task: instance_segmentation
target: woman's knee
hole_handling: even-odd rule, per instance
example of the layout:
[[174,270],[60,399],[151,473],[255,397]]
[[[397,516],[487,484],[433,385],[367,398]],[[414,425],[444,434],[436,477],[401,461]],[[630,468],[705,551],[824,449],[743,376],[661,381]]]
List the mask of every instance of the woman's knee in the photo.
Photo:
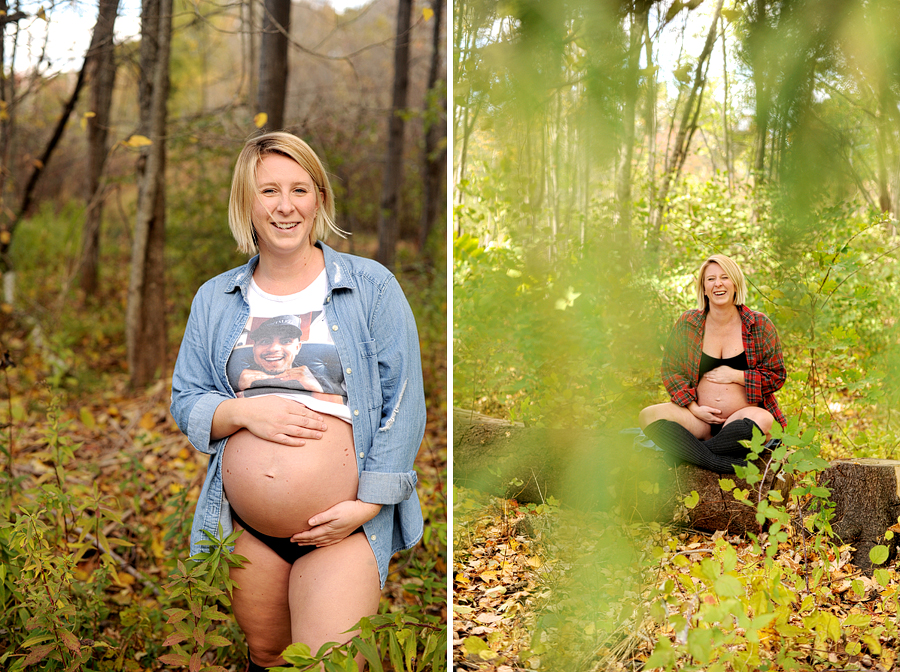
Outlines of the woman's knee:
[[654,406],[650,406],[645,408],[640,411],[638,418],[640,428],[643,429],[657,419],[654,415]]
[[739,410],[732,414],[725,423],[727,424],[735,420],[744,418],[752,420],[763,432],[767,439],[770,435],[771,429],[774,423],[774,416],[767,410],[760,407],[750,406]]
[[673,419],[669,409],[670,404],[656,404],[644,408],[640,411],[638,419],[639,421],[639,426],[643,429],[657,420],[666,419]]

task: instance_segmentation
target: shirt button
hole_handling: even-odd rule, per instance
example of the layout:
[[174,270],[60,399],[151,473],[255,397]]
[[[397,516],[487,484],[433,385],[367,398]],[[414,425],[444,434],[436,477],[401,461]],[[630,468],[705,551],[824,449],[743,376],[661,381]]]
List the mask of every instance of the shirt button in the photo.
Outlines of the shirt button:
[[360,458],[364,458],[365,457],[365,453],[361,451],[360,453],[359,451],[359,456]]
[[338,330],[338,326],[336,325],[332,325],[332,329],[333,331],[337,331]]
[[359,414],[359,413],[358,409],[357,409],[353,411],[354,416],[358,416]]
[[348,374],[351,374],[352,372],[351,368],[349,366],[346,370],[347,375]]
[[374,534],[373,533],[370,537],[371,540],[374,541],[376,540],[376,535]]
[[326,298],[326,303],[330,303],[330,296],[329,296],[327,297]]

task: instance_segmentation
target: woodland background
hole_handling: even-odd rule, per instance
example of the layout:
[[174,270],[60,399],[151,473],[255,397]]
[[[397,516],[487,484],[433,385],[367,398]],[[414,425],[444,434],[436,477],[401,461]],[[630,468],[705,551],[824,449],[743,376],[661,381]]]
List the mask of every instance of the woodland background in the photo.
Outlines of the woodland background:
[[[336,191],[337,221],[352,237],[327,241],[338,249],[381,259],[397,274],[415,313],[420,335],[429,415],[427,432],[417,461],[426,526],[425,539],[415,550],[395,558],[380,615],[369,623],[362,639],[373,668],[414,669],[416,664],[441,669],[446,647],[446,230],[445,5],[378,0],[341,12],[322,2],[143,2],[141,34],[128,37],[114,30],[115,0],[81,8],[98,17],[84,62],[57,62],[33,25],[64,20],[63,4],[3,1],[0,10],[0,253],[5,287],[0,311],[2,476],[0,484],[0,669],[93,670],[244,669],[247,649],[227,607],[227,553],[220,548],[202,563],[185,563],[192,510],[205,474],[206,459],[189,446],[168,413],[171,372],[194,292],[206,279],[244,262],[226,227],[232,162],[246,139],[264,129],[286,128],[306,139],[324,160]],[[346,669],[342,651],[325,652],[327,669]],[[262,77],[278,70],[281,80]]]
[[[828,490],[816,486],[815,473],[835,457],[897,458],[900,348],[897,212],[900,201],[900,42],[895,3],[882,0],[651,0],[619,1],[523,0],[501,3],[466,0],[454,6],[453,89],[454,252],[453,289],[454,406],[535,427],[619,431],[636,426],[640,407],[666,400],[658,373],[663,346],[676,317],[694,305],[693,276],[706,255],[723,252],[739,262],[750,284],[748,306],[770,315],[780,332],[789,378],[777,398],[791,421],[783,463],[799,477],[789,499],[759,510],[760,535],[726,539],[624,518],[619,511],[583,512],[566,507],[566,492],[536,506],[489,498],[461,487],[454,489],[454,660],[464,669],[893,669],[898,647],[896,566],[880,557],[875,578],[864,576],[847,563],[847,550],[830,532]],[[626,455],[609,469],[614,475],[630,461]]]

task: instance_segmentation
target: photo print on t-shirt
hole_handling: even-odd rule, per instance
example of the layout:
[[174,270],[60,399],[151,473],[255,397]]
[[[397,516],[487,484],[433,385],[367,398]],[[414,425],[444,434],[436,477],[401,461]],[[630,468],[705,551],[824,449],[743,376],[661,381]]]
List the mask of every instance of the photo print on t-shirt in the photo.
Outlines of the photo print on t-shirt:
[[347,405],[346,388],[341,364],[322,311],[314,311],[309,313],[262,318],[251,316],[228,361],[227,377],[238,398],[269,394],[310,396],[318,400]]

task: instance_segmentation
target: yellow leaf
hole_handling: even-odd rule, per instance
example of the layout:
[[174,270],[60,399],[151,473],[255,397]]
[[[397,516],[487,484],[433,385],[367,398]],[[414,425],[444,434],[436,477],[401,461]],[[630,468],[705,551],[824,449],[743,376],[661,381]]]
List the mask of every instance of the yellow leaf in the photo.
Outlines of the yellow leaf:
[[45,21],[48,21],[46,14],[46,13],[43,7],[40,7],[37,12],[37,17]]
[[4,244],[9,244],[11,240],[11,233],[7,230],[2,230],[0,233],[0,243]]
[[82,424],[88,429],[94,429],[96,426],[96,422],[95,418],[90,410],[86,407],[82,407],[79,414]]
[[267,113],[261,112],[256,114],[254,118],[254,124],[257,128],[261,128],[266,125],[268,117]]
[[131,575],[125,572],[118,572],[116,576],[117,583],[122,586],[129,586],[135,584],[135,578]]
[[536,569],[541,567],[543,563],[539,557],[535,556],[530,556],[532,557],[528,557],[526,561],[528,565]]
[[155,426],[155,422],[154,417],[152,412],[146,412],[142,417],[139,423],[140,427],[148,431],[152,430]]
[[152,141],[145,136],[137,134],[130,136],[127,140],[123,141],[123,145],[133,148],[138,148],[152,145]]
[[427,7],[423,8],[422,13],[424,21],[429,21],[434,15],[434,11],[430,8]]
[[88,119],[95,117],[97,115],[93,112],[87,112],[81,117],[80,124],[83,131],[87,128]]

